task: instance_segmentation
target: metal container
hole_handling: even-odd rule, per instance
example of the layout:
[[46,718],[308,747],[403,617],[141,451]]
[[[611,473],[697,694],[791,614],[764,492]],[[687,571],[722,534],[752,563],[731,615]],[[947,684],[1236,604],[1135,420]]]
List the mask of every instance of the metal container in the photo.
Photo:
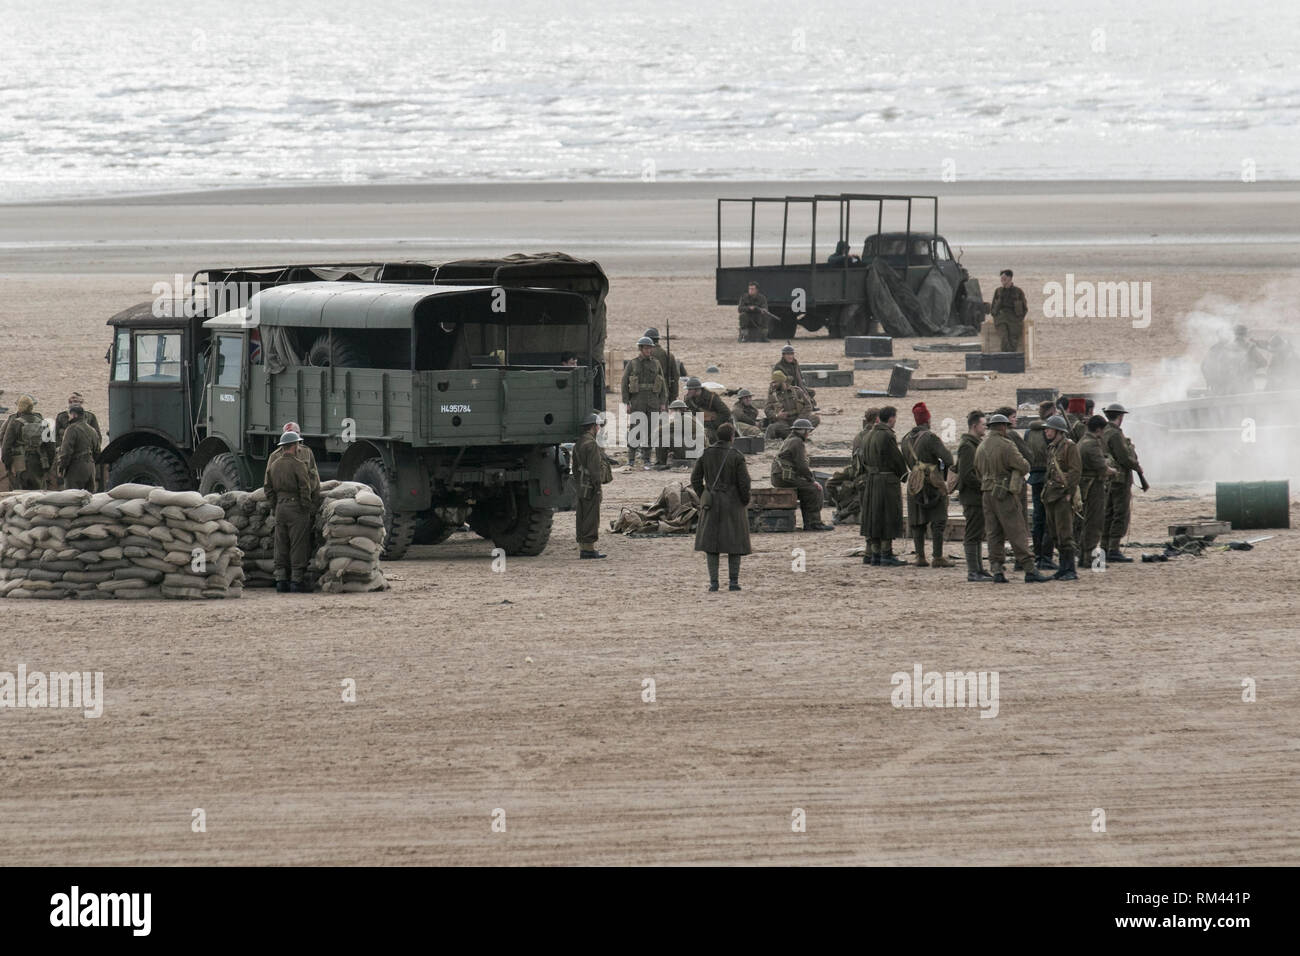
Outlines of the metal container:
[[1230,522],[1233,530],[1290,528],[1289,481],[1262,481],[1254,482],[1216,483],[1216,520]]
[[777,533],[792,532],[796,530],[796,508],[787,509],[753,509],[749,512],[750,520],[750,529],[752,533]]
[[895,398],[901,398],[906,396],[912,379],[913,370],[899,364],[893,368],[887,391],[889,396]]
[[850,357],[859,356],[893,356],[892,336],[845,336],[844,341],[845,355]]

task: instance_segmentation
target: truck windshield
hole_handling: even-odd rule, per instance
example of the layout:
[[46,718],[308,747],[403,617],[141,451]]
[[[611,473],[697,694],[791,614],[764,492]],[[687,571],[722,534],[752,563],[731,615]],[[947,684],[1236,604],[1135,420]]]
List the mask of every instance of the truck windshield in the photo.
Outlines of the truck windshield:
[[179,382],[181,373],[180,353],[181,349],[181,336],[179,332],[136,332],[135,340],[136,381],[155,383]]

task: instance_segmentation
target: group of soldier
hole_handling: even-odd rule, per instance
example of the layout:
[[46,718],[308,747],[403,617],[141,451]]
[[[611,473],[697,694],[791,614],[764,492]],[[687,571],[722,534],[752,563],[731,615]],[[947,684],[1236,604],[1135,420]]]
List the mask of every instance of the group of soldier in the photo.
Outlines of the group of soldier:
[[[1145,490],[1150,488],[1133,445],[1122,429],[1126,409],[1116,402],[1095,416],[1091,400],[1077,398],[1043,403],[1024,437],[1016,430],[1017,410],[1006,406],[989,415],[980,410],[970,412],[955,456],[930,428],[931,414],[923,402],[912,407],[915,425],[900,441],[895,435],[896,408],[869,409],[854,444],[853,462],[827,485],[838,506],[837,521],[846,520],[856,508],[861,533],[867,540],[862,562],[876,566],[905,565],[893,552],[893,539],[904,537],[902,498],[907,498],[907,526],[913,540],[917,567],[951,567],[943,552],[949,496],[956,492],[965,519],[964,546],[968,581],[1007,583],[1005,549],[1008,544],[1027,583],[1049,580],[1038,572],[1051,569],[1055,580],[1076,580],[1080,554],[1102,563],[1131,563],[1119,548],[1129,526],[1133,480]],[[926,537],[932,541],[932,560],[926,561]],[[984,569],[982,547],[987,542],[989,570]]]
[[6,471],[10,490],[55,490],[70,489],[99,490],[96,460],[101,449],[102,431],[95,415],[85,409],[83,397],[75,391],[68,399],[68,407],[51,422],[36,411],[37,401],[30,395],[21,395],[16,402],[16,412],[6,420],[0,432],[0,459]]
[[1200,366],[1209,391],[1215,394],[1242,394],[1256,391],[1256,378],[1259,371],[1264,370],[1266,376],[1265,389],[1269,391],[1291,390],[1300,388],[1300,362],[1289,340],[1280,335],[1275,335],[1267,342],[1251,339],[1246,325],[1235,325],[1232,340],[1220,341],[1212,347]]

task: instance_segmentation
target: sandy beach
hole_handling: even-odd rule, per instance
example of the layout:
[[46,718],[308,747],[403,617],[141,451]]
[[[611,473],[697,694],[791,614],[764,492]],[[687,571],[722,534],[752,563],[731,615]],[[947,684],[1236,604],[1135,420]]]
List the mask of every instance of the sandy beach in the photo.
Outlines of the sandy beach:
[[[739,594],[706,594],[703,561],[687,539],[602,537],[608,561],[577,563],[572,513],[559,514],[548,551],[492,573],[488,542],[466,534],[387,566],[393,590],[380,595],[282,596],[259,592],[215,603],[7,602],[0,668],[103,670],[107,697],[101,719],[48,710],[0,712],[0,853],[11,859],[39,832],[46,862],[69,864],[635,864],[639,863],[1114,864],[1294,864],[1300,856],[1300,792],[1294,772],[1300,667],[1295,648],[1300,532],[1283,530],[1251,551],[1109,568],[1072,584],[971,586],[960,569],[869,569],[845,554],[861,541],[852,525],[828,534],[756,535]],[[107,409],[107,317],[150,296],[152,284],[208,266],[461,257],[554,249],[599,260],[610,274],[609,345],[629,347],[646,326],[671,327],[674,348],[693,374],[715,365],[724,384],[763,390],[780,344],[737,344],[734,308],[714,304],[716,197],[865,191],[939,193],[939,228],[990,297],[1000,268],[1013,267],[1037,323],[1039,355],[1032,370],[899,401],[901,432],[921,396],[939,421],[1013,402],[1017,386],[1116,391],[1131,401],[1161,384],[1161,361],[1188,354],[1186,317],[1209,297],[1258,306],[1300,275],[1300,184],[1084,183],[1009,184],[663,183],[278,188],[0,207],[0,381],[5,405],[28,390],[48,415],[76,388],[95,412]],[[900,710],[890,706],[891,674],[924,669],[999,671],[1003,695],[997,720],[970,710]],[[1152,283],[1153,322],[1042,318],[1043,286],[1066,276]],[[1160,543],[1172,521],[1215,513],[1212,484],[1170,484],[1148,460],[1152,491],[1135,495],[1131,542]],[[828,387],[813,451],[845,455],[868,400]],[[685,475],[635,472],[606,487],[602,524]],[[802,331],[794,341],[801,361],[851,364],[840,341]],[[896,340],[895,356],[920,358],[924,373],[964,369],[962,355],[913,353],[913,340]],[[1084,379],[1087,361],[1132,362],[1132,381]],[[766,484],[772,448],[748,461],[757,483]],[[856,388],[884,388],[888,372],[857,372]],[[207,833],[191,833],[191,809],[206,809]],[[807,811],[807,833],[791,833],[792,809]],[[357,703],[341,702],[340,681],[356,680]],[[505,809],[508,832],[490,831],[494,809]],[[807,572],[792,572],[792,549],[806,550]],[[1256,681],[1258,700],[1242,702],[1243,679]],[[1107,832],[1092,832],[1094,809],[1106,810]],[[642,701],[643,679],[656,681],[657,700]]]

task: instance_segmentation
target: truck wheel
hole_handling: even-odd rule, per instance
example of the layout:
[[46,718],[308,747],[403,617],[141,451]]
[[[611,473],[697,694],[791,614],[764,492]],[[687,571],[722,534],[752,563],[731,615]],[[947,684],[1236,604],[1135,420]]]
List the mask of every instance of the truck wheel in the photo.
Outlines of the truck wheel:
[[112,487],[127,483],[135,483],[159,486],[172,491],[190,490],[193,486],[188,467],[181,457],[168,449],[156,446],[141,446],[127,451],[111,465],[108,486]]
[[526,491],[512,499],[497,499],[494,503],[500,507],[489,511],[483,510],[481,504],[470,516],[470,527],[481,535],[490,538],[494,544],[512,556],[536,556],[543,552],[548,542],[554,515],[554,508],[535,508],[529,504]]
[[824,316],[817,312],[810,312],[803,315],[800,323],[808,332],[817,332],[825,326],[825,320]]
[[362,462],[355,470],[352,480],[369,485],[384,502],[386,540],[381,559],[390,560],[400,560],[405,554],[412,541],[416,529],[417,513],[396,511],[393,507],[393,484],[381,458],[371,458]]
[[317,367],[368,367],[368,361],[364,348],[357,342],[345,334],[335,332],[332,339],[329,333],[322,334],[309,347],[307,355],[307,365]]
[[248,490],[241,474],[237,456],[232,453],[222,453],[213,457],[204,467],[200,475],[198,489],[201,494],[219,494],[230,491]]
[[419,513],[416,519],[412,543],[416,545],[437,545],[447,540],[456,529],[449,523],[445,521],[434,512]]

